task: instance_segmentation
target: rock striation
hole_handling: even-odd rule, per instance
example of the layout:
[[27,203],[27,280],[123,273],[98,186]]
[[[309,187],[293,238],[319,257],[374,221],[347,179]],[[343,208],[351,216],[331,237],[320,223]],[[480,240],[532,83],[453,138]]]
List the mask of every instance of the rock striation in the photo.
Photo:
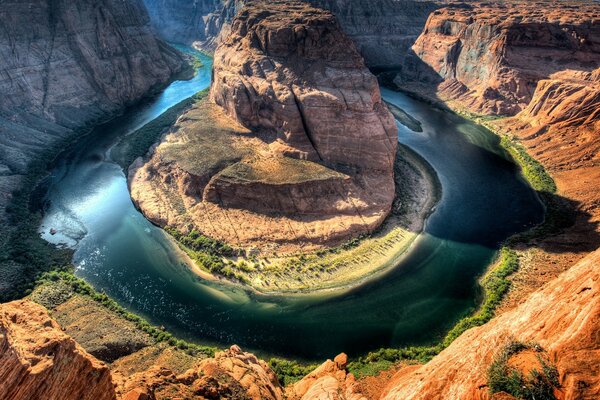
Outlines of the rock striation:
[[167,369],[156,366],[148,370],[130,377],[122,389],[123,393],[122,400],[135,400],[175,398],[218,399],[283,400],[283,391],[275,374],[267,364],[252,354],[244,352],[238,347],[234,345],[228,350],[216,353],[214,358],[204,359],[198,366],[178,375]]
[[17,301],[0,305],[0,399],[27,400],[33,399],[46,400],[116,400],[111,375],[108,367],[90,355],[70,337],[63,332],[58,324],[49,317],[47,312],[43,307],[28,301]]
[[[416,38],[420,34],[430,12],[438,8],[443,1],[409,0],[306,0],[313,6],[329,10],[335,15],[344,31],[353,40],[369,67],[378,67],[387,68],[402,65],[404,60]],[[153,25],[162,36],[168,40],[180,43],[192,43],[203,50],[214,51],[216,47],[230,32],[231,22],[237,13],[247,1],[241,0],[227,0],[223,1],[211,0],[196,1],[174,0],[144,0],[150,14]]]
[[560,391],[558,399],[592,399],[600,397],[600,338],[597,333],[600,326],[600,270],[596,267],[600,261],[600,250],[592,253],[580,262],[533,294],[522,304],[514,310],[507,312],[481,327],[470,329],[457,339],[446,349],[424,366],[402,368],[391,381],[381,397],[385,400],[400,399],[491,399],[488,389],[487,370],[493,359],[509,341],[534,342],[540,345],[548,352],[550,361],[555,365],[559,373]]
[[438,97],[442,100],[456,102],[457,106],[477,113],[499,115],[513,115],[524,109],[531,101],[538,82],[557,72],[566,70],[581,71],[590,71],[600,63],[600,7],[592,2],[525,2],[516,0],[501,4],[483,3],[456,4],[434,11],[429,17],[423,31],[412,47],[414,54],[409,58],[395,81],[397,85],[411,91],[428,93],[430,97]]
[[4,28],[0,34],[0,92],[4,93],[0,101],[0,192],[1,218],[10,192],[18,185],[19,177],[25,173],[31,161],[56,144],[74,135],[75,130],[116,113],[165,83],[177,72],[183,69],[184,63],[180,54],[155,37],[149,23],[149,19],[141,0],[124,1],[112,0],[70,2],[64,1],[29,0],[25,1],[4,1],[0,13],[0,23]]
[[376,79],[368,70],[352,42],[341,30],[332,14],[300,2],[287,1],[269,2],[256,1],[241,10],[233,21],[230,35],[220,44],[215,53],[210,101],[205,100],[182,116],[172,131],[155,150],[147,163],[138,162],[130,171],[130,186],[133,199],[146,216],[159,225],[172,225],[184,232],[194,228],[208,236],[220,239],[241,248],[275,246],[277,251],[288,252],[330,245],[375,229],[389,213],[394,196],[394,163],[397,145],[397,129],[393,118],[381,98]]

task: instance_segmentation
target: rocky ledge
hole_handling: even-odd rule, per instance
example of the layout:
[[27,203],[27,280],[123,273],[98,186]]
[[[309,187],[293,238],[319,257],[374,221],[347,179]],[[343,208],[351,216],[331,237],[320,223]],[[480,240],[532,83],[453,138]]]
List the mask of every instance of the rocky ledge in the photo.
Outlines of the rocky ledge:
[[233,21],[230,34],[216,49],[210,99],[205,99],[183,115],[146,163],[139,160],[129,173],[132,198],[148,218],[162,226],[173,226],[185,233],[193,229],[241,248],[258,248],[264,251],[292,252],[332,245],[371,231],[381,224],[390,211],[394,195],[394,163],[397,145],[397,131],[394,119],[382,101],[376,79],[365,66],[353,43],[342,31],[331,13],[294,1],[263,2],[257,1],[243,8]]
[[412,47],[414,54],[406,62],[401,73],[396,78],[396,83],[404,89],[427,95],[432,98],[456,103],[453,108],[463,108],[476,113],[500,115],[514,115],[526,107],[532,98],[538,82],[561,70],[590,71],[600,64],[600,8],[597,3],[586,1],[544,1],[532,2],[513,0],[499,4],[488,2],[461,3],[434,11],[430,16],[421,34]]

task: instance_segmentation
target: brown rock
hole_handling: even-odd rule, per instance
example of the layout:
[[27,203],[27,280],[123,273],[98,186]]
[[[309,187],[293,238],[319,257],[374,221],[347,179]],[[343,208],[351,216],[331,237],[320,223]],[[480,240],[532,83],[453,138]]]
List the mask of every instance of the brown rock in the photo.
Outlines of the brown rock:
[[291,1],[264,2],[256,1],[243,8],[233,22],[230,34],[216,50],[211,98],[215,102],[202,101],[181,117],[177,125],[156,149],[147,163],[138,162],[131,170],[129,176],[132,198],[148,218],[158,224],[175,226],[186,233],[193,227],[204,234],[243,248],[256,248],[269,253],[287,253],[312,250],[335,244],[375,229],[388,216],[395,193],[393,168],[397,144],[395,121],[382,101],[376,79],[369,71],[350,39],[346,37],[331,14],[303,3]]
[[[591,2],[550,1],[532,2],[515,0],[501,4],[490,2],[484,3],[460,4],[434,11],[430,16],[422,33],[413,46],[415,57],[408,61],[396,81],[400,86],[419,92],[426,91],[431,96],[458,103],[455,107],[464,108],[477,113],[500,115],[513,115],[524,109],[531,100],[538,81],[550,77],[553,73],[564,70],[589,71],[600,63],[600,52],[597,44],[600,39],[599,8],[597,3]],[[429,81],[429,89],[414,82]]]
[[273,371],[264,361],[258,359],[252,354],[243,352],[239,347],[234,345],[229,350],[217,353],[214,358],[205,359],[196,367],[182,374],[176,376],[169,370],[156,366],[146,371],[133,375],[124,385],[123,391],[126,393],[122,400],[137,399],[140,393],[151,399],[168,397],[175,398],[179,396],[183,398],[224,399],[283,400],[283,392]]
[[112,400],[116,398],[109,369],[102,363],[90,355],[71,338],[61,331],[60,326],[49,317],[47,312],[43,307],[28,301],[16,301],[0,305],[0,398],[15,400],[47,399],[62,400]]
[[360,393],[359,387],[356,383],[353,375],[347,373],[346,369],[347,361],[347,355],[342,353],[335,357],[334,361],[328,360],[312,372],[298,382],[286,388],[286,395],[288,400],[307,400],[316,399],[339,400],[364,400],[368,399],[364,395]]

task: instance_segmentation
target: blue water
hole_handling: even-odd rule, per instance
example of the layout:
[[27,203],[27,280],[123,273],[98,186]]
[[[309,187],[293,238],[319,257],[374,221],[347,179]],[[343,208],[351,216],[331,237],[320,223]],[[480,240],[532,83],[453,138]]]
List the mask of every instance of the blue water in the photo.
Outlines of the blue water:
[[[65,152],[51,175],[47,197],[49,204],[40,230],[48,241],[73,247],[76,273],[135,312],[189,340],[222,346],[236,343],[247,349],[262,353],[318,360],[344,351],[352,355],[383,347],[426,343],[438,338],[459,319],[477,307],[480,295],[477,279],[494,258],[499,243],[511,234],[525,229],[542,220],[543,209],[535,194],[520,177],[517,168],[500,147],[497,137],[477,125],[395,92],[383,90],[384,99],[402,108],[421,121],[424,131],[416,134],[399,124],[399,141],[419,153],[435,168],[441,181],[443,193],[440,202],[407,257],[386,275],[344,294],[297,297],[275,297],[259,296],[221,284],[202,280],[189,271],[179,250],[169,237],[146,220],[134,207],[130,199],[123,170],[110,159],[110,150],[121,138],[159,115],[171,106],[209,86],[211,59],[201,56],[205,66],[193,80],[173,82],[162,94],[128,111],[125,115],[99,127]],[[58,229],[56,235],[48,234],[50,228]]]

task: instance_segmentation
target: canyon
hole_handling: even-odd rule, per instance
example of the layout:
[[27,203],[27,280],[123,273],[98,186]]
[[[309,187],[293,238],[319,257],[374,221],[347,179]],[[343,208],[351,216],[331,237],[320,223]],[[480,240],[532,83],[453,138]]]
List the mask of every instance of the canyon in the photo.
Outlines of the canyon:
[[[200,47],[215,50],[214,83],[209,94],[186,110],[145,159],[138,159],[128,172],[132,198],[152,222],[190,234],[195,227],[209,236],[249,249],[262,248],[266,254],[322,249],[378,227],[394,207],[394,183],[397,187],[396,125],[382,99],[375,79],[366,67],[397,67],[379,77],[396,88],[471,118],[516,143],[542,164],[555,181],[556,191],[534,185],[540,196],[569,221],[542,234],[510,243],[520,259],[520,269],[510,277],[512,288],[491,322],[467,330],[426,364],[397,362],[392,369],[371,377],[354,377],[345,353],[329,360],[294,383],[283,385],[269,364],[235,345],[214,354],[189,354],[171,344],[157,343],[131,322],[91,298],[48,283],[38,287],[27,299],[0,304],[0,397],[15,399],[40,398],[141,400],[171,398],[292,399],[515,399],[510,393],[491,393],[490,370],[510,345],[520,344],[507,361],[525,375],[548,364],[557,374],[552,396],[558,399],[592,399],[600,397],[600,270],[599,229],[600,209],[600,7],[592,2],[527,2],[436,4],[429,2],[312,1],[331,13],[294,1],[240,3],[212,1],[193,2],[145,0],[156,29],[171,40],[198,41]],[[89,19],[110,33],[115,25],[128,28],[91,46],[102,55],[86,67],[71,43],[46,54],[65,55],[51,75],[53,63],[42,62],[41,78],[26,78],[13,86],[14,75],[36,68],[19,66],[1,72],[10,75],[6,88],[43,87],[28,95],[17,91],[10,101],[28,99],[18,104],[0,102],[0,124],[11,128],[1,135],[6,155],[5,199],[26,170],[29,161],[44,148],[74,134],[75,128],[117,111],[163,83],[183,68],[181,56],[153,37],[140,2],[105,2],[96,8],[79,7],[78,12],[99,12]],[[38,8],[67,26],[74,11],[61,2],[56,9]],[[78,78],[71,94],[47,88],[65,81],[66,72]],[[136,39],[119,46],[124,31]],[[55,44],[68,39],[46,34]],[[390,38],[380,43],[375,33]],[[23,2],[10,7],[22,11]]]
[[[421,32],[429,14],[444,3],[443,1],[415,0],[381,0],[377,1],[359,0],[310,0],[309,3],[316,7],[328,10],[335,15],[344,31],[353,41],[369,67],[378,68],[388,68],[401,66],[410,51],[410,47]],[[155,27],[160,34],[169,41],[191,44],[200,49],[212,52],[229,32],[233,18],[247,1],[241,0],[211,0],[197,1],[145,0]]]
[[[157,38],[150,27],[149,17],[141,1],[124,2],[107,0],[98,2],[90,1],[75,4],[65,1],[3,1],[0,20],[4,28],[0,34],[0,89],[3,94],[0,104],[0,226],[10,232],[6,207],[12,199],[13,192],[28,184],[24,178],[40,164],[41,157],[47,163],[72,139],[82,135],[86,128],[116,115],[129,106],[161,88],[176,74],[189,69],[182,55]],[[15,282],[21,281],[24,267],[3,258],[0,262],[0,290],[9,292]],[[3,254],[10,237],[7,233],[0,240]]]

